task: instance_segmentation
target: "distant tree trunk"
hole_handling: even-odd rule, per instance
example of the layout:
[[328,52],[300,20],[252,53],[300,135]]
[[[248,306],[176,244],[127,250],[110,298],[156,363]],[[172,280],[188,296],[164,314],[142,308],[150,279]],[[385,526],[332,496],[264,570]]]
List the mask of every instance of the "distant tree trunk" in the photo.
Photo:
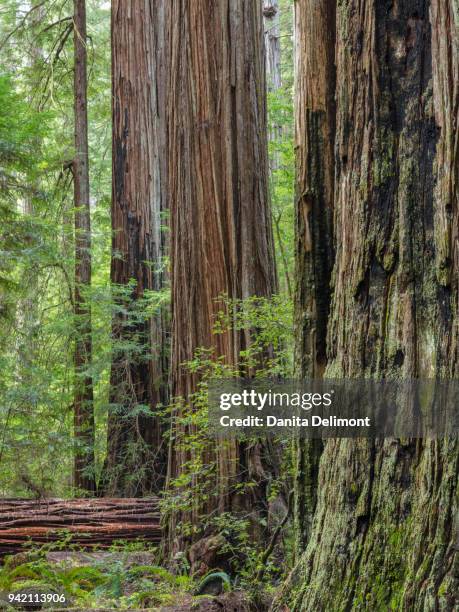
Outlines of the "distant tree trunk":
[[[266,85],[268,93],[275,92],[281,88],[281,56],[280,33],[280,12],[278,0],[263,0],[263,13],[265,49]],[[282,125],[274,121],[275,115],[273,113],[268,126],[268,142],[274,144],[270,151],[269,162],[271,189],[272,194],[275,187],[275,171],[279,169],[280,157],[278,147],[282,140]],[[273,218],[275,234],[277,241],[277,245],[285,277],[285,283],[288,295],[292,297],[292,291],[287,259],[281,227],[281,221],[283,212],[282,208],[279,212],[273,209]]]
[[[326,377],[425,378],[458,378],[459,369],[458,281],[459,277],[458,142],[456,127],[459,117],[459,14],[454,0],[415,0],[408,2],[346,0],[338,5],[336,35],[337,60],[334,216],[335,263],[327,335],[325,373]],[[273,608],[280,611],[286,603],[293,610],[455,610],[458,604],[458,439],[430,440],[384,440],[328,440],[320,462],[315,516],[302,556]],[[321,28],[311,25],[317,47],[321,44]],[[323,139],[315,136],[308,146],[320,150]],[[310,359],[306,343],[298,358]],[[319,326],[318,312],[313,320]]]
[[[240,351],[248,347],[251,341],[251,330],[229,332],[216,335],[212,333],[216,313],[224,307],[216,299],[224,293],[230,298],[267,297],[277,290],[268,186],[264,52],[261,3],[248,0],[219,0],[215,2],[178,0],[174,2],[171,14],[171,40],[172,58],[170,91],[169,186],[171,205],[172,302],[173,311],[171,383],[173,396],[189,402],[199,380],[183,364],[191,360],[199,347],[212,348],[214,358],[222,357],[226,364],[237,367]],[[263,501],[269,476],[263,467],[263,455],[266,450],[259,445],[250,449],[231,441],[223,447],[206,449],[206,459],[215,459],[218,471],[216,486],[212,486],[216,499],[209,499],[208,508],[231,511],[241,507],[241,500],[234,492],[235,484],[251,480],[258,484],[244,502],[255,511]],[[177,477],[191,453],[175,445],[170,455],[169,478]],[[194,428],[178,423],[173,432],[174,439],[185,431],[192,432]],[[196,475],[191,486],[200,482]],[[181,418],[179,409],[174,417]]]
[[[39,289],[38,284],[38,266],[34,259],[26,270],[22,282],[25,291],[25,295],[18,304],[17,317],[17,325],[21,330],[18,343],[18,374],[24,389],[28,389],[33,383],[32,371],[36,348],[36,339],[38,328],[37,321],[39,316],[38,312],[37,293]],[[30,3],[29,10],[32,10],[31,27],[33,34],[32,46],[30,50],[30,56],[29,63],[32,74],[39,69],[43,59],[43,51],[36,39],[38,30],[44,15],[43,7],[36,1]],[[35,180],[28,185],[28,190],[23,203],[23,213],[27,216],[34,216],[34,198],[40,187],[39,181]],[[28,97],[29,104],[38,110],[33,94],[35,84],[32,77],[31,81],[27,83],[30,93]],[[40,137],[34,137],[33,142],[34,151],[38,154],[42,144]]]
[[[263,0],[263,13],[264,29],[265,51],[266,84],[268,92],[276,92],[281,86],[281,57],[280,34],[280,17],[279,4],[278,0]],[[271,125],[268,131],[268,137],[269,141],[279,141],[282,135],[282,126],[278,125]],[[276,170],[279,165],[279,155],[275,151],[270,157],[270,167],[271,171]]]
[[75,345],[74,420],[76,444],[74,466],[74,485],[90,493],[95,491],[94,460],[94,425],[92,376],[90,371],[92,360],[91,312],[87,294],[91,284],[91,244],[88,138],[87,99],[86,7],[84,0],[74,0],[74,104],[75,126],[74,191],[75,221],[75,280],[74,301],[75,323]]
[[[302,0],[295,3],[295,47],[295,151],[296,155],[295,218],[296,252],[295,337],[295,372],[298,377],[318,378],[322,376],[326,361],[326,340],[330,295],[330,282],[333,260],[332,227],[334,187],[335,89],[335,0],[328,0],[318,3],[313,0]],[[294,513],[296,538],[300,547],[307,540],[316,500],[316,485],[319,461],[323,446],[322,440],[298,440],[296,450],[297,463],[295,474],[298,480],[295,501],[298,512]]]
[[124,288],[116,300],[116,311],[113,318],[113,352],[110,400],[113,407],[108,423],[108,455],[104,473],[104,490],[107,495],[136,496],[161,489],[165,476],[167,451],[160,418],[157,414],[146,414],[145,409],[153,412],[167,401],[165,321],[164,309],[156,304],[153,316],[144,321],[137,320],[144,312],[135,312],[137,300],[145,296],[146,291],[161,291],[164,287],[164,236],[162,230],[162,216],[166,210],[165,171],[165,105],[163,99],[165,64],[164,13],[168,3],[149,0],[112,0],[112,84],[113,122],[112,247],[111,280],[114,286]]
[[264,24],[265,46],[266,80],[268,91],[273,91],[281,88],[281,64],[280,29],[280,19],[279,4],[278,0],[263,0],[263,12]]

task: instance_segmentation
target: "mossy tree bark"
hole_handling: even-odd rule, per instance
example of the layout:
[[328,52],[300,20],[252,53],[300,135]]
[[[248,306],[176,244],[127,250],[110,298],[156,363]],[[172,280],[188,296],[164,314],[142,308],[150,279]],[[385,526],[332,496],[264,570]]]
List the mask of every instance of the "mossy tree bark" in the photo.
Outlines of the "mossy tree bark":
[[[334,140],[333,231],[326,229],[326,240],[333,239],[335,259],[330,288],[317,286],[315,268],[308,270],[298,253],[300,291],[306,289],[313,307],[303,307],[304,319],[297,317],[299,343],[297,359],[310,364],[314,345],[309,340],[311,327],[320,328],[320,299],[329,309],[322,365],[325,377],[424,378],[457,378],[459,371],[458,281],[459,267],[458,228],[458,184],[459,150],[456,126],[459,119],[459,6],[455,0],[411,0],[406,2],[346,0],[338,4],[336,18],[336,130]],[[316,509],[299,561],[273,607],[277,611],[287,602],[291,610],[456,610],[459,579],[458,445],[456,440],[385,440],[329,440],[325,445],[318,472]],[[305,99],[301,113],[306,123],[302,129],[310,158],[319,152],[318,162],[308,170],[309,181],[328,164],[321,131],[309,138],[308,119],[313,113],[312,101]],[[303,455],[297,482],[297,499],[304,497],[310,458]],[[309,28],[319,48],[321,25],[316,20]],[[321,20],[319,11],[310,11],[308,19]],[[298,249],[305,237],[299,224]],[[300,64],[310,61],[301,50]],[[310,4],[305,0],[297,0],[297,8]]]
[[[222,358],[226,364],[237,368],[240,352],[252,342],[250,330],[213,334],[215,318],[224,305],[216,299],[222,295],[239,299],[254,296],[269,296],[277,289],[268,190],[265,79],[262,9],[261,3],[248,0],[197,0],[193,2],[178,0],[171,5],[171,74],[169,107],[169,190],[171,206],[171,230],[173,338],[171,374],[172,394],[189,402],[198,382],[198,377],[190,373],[184,365],[193,358],[198,348],[213,349],[213,358]],[[205,449],[206,462],[215,461],[217,474],[206,510],[232,511],[240,508],[244,496],[234,494],[234,485],[251,480],[259,483],[243,501],[254,509],[263,503],[268,478],[260,458],[263,448],[246,448],[233,441],[224,445]],[[184,431],[192,434],[195,430],[179,421],[183,413],[178,408],[170,458],[169,477],[173,479],[180,475],[185,464],[193,455],[176,443]],[[199,525],[200,499],[195,494],[190,512],[195,524]],[[185,519],[178,511],[173,518],[170,533],[174,536],[176,523]],[[194,475],[190,490],[196,490],[200,478]]]
[[[166,66],[165,14],[167,3],[144,0],[113,0],[112,5],[112,113],[113,117],[112,242],[111,282],[126,289],[126,294],[120,293],[113,319],[113,352],[110,399],[113,409],[108,422],[108,455],[103,477],[105,495],[137,496],[162,489],[167,463],[167,448],[162,435],[163,429],[159,415],[146,415],[144,408],[154,412],[159,405],[167,402],[166,359],[166,321],[163,308],[157,306],[153,315],[145,322],[141,321],[142,312],[135,312],[137,300],[145,296],[145,291],[161,291],[165,285],[164,260],[165,237],[161,227],[166,221],[163,217],[166,210],[166,131],[164,93]],[[133,280],[135,285],[129,291],[129,285]]]

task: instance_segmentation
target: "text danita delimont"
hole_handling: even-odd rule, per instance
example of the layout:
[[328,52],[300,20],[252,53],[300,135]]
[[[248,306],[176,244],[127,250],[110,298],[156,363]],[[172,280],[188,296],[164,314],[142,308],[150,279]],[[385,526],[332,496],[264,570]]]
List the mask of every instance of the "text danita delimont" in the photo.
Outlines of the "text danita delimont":
[[[292,408],[307,411],[322,407],[329,408],[332,404],[334,391],[322,393],[285,393],[269,391],[262,393],[253,390],[244,390],[239,393],[220,393],[220,410],[227,412],[234,407],[262,411],[272,408]],[[246,416],[231,417],[228,413],[220,416],[220,426],[232,428],[285,427],[370,427],[370,417],[358,418],[344,418],[334,415],[323,416],[314,414],[306,416],[291,415],[287,417],[268,414],[261,416],[250,414]]]

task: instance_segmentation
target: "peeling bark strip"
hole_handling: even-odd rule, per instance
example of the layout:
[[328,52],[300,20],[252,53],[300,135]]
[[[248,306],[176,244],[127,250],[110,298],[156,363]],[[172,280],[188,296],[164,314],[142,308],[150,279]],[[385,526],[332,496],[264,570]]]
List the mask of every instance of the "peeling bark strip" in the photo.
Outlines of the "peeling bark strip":
[[85,0],[74,0],[74,104],[75,156],[73,164],[74,185],[75,229],[75,276],[74,299],[75,333],[74,366],[75,370],[74,391],[74,428],[75,432],[74,483],[75,487],[93,493],[95,489],[95,479],[93,391],[92,376],[90,372],[92,360],[91,315],[90,305],[85,294],[91,287],[91,237],[88,139],[87,93],[86,10]]
[[[326,377],[365,377],[408,378],[457,377],[459,373],[458,336],[458,176],[459,158],[457,126],[459,122],[459,10],[455,0],[366,0],[345,0],[337,6],[336,35],[336,109],[334,225],[335,263],[332,278],[332,297],[326,344]],[[317,505],[307,545],[299,562],[273,608],[278,611],[286,601],[295,610],[454,610],[458,604],[459,523],[458,490],[459,449],[457,440],[419,441],[388,440],[371,442],[338,440],[327,442],[320,464]],[[303,107],[305,119],[310,109]]]
[[[215,357],[222,356],[229,365],[237,364],[239,352],[250,344],[250,331],[213,335],[214,316],[223,306],[215,301],[223,293],[232,298],[246,298],[250,296],[270,296],[276,289],[272,231],[268,193],[264,51],[261,3],[250,0],[194,0],[175,0],[171,4],[171,75],[169,107],[169,189],[171,208],[173,331],[171,378],[173,396],[188,398],[195,389],[197,381],[182,364],[192,359],[198,347],[215,348]],[[223,510],[235,509],[235,497],[229,493],[236,482],[249,479],[260,481],[267,479],[253,450],[245,452],[236,442],[217,449],[209,449],[209,457],[217,458],[219,506]],[[174,447],[171,456],[170,477],[176,477],[189,455]],[[254,497],[263,496],[261,489],[255,489]]]
[[[113,140],[112,247],[111,282],[125,287],[132,279],[137,284],[130,297],[134,302],[148,290],[161,290],[164,286],[163,258],[164,254],[164,238],[161,228],[161,216],[166,209],[165,171],[165,106],[162,100],[166,67],[164,28],[166,4],[161,1],[141,0],[112,0],[112,88]],[[161,488],[165,475],[166,455],[159,417],[128,415],[144,404],[153,410],[159,403],[166,404],[166,344],[165,340],[166,324],[164,312],[159,310],[146,324],[128,323],[125,314],[115,314],[113,320],[114,351],[111,375],[111,403],[118,407],[109,417],[108,436],[108,454],[104,486],[106,494],[139,495]],[[122,343],[144,344],[142,356],[127,352]],[[134,473],[143,475],[138,482],[131,479]]]
[[433,0],[431,8],[433,68],[433,88],[435,120],[441,135],[438,142],[435,164],[436,175],[435,210],[436,269],[438,282],[445,287],[457,287],[457,277],[454,278],[453,272],[458,266],[459,216],[452,213],[458,209],[459,161],[459,131],[458,126],[459,104],[459,6],[457,1],[442,2],[441,0]]

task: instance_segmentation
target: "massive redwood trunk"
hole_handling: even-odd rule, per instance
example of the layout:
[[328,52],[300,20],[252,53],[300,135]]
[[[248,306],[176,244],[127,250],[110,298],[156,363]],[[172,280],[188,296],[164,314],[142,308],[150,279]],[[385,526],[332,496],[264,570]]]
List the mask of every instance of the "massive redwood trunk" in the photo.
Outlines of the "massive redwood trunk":
[[108,426],[108,455],[104,477],[104,486],[106,494],[139,495],[162,488],[166,467],[166,450],[160,416],[145,411],[157,411],[158,405],[166,403],[166,350],[164,309],[156,302],[153,315],[142,321],[146,304],[141,309],[135,304],[147,292],[164,290],[164,235],[162,229],[166,207],[165,174],[165,106],[162,100],[165,74],[164,12],[167,3],[144,0],[112,0],[112,64],[113,160],[112,225],[113,229],[111,279],[117,296],[113,321],[113,355],[110,398],[112,405]]
[[[334,220],[333,239],[336,253],[329,300],[327,286],[310,289],[312,307],[303,309],[312,316],[296,322],[304,330],[297,351],[304,364],[316,362],[318,334],[314,335],[315,346],[306,342],[310,326],[321,327],[319,302],[329,308],[326,344],[320,354],[326,377],[421,378],[458,378],[458,287],[459,261],[458,238],[458,183],[459,153],[456,127],[459,117],[459,14],[454,0],[414,0],[407,2],[347,0],[339,4],[336,17],[336,43],[329,39],[327,56],[336,58],[336,134],[334,140]],[[329,440],[325,446],[316,483],[317,505],[299,561],[273,609],[281,609],[286,602],[292,610],[452,610],[457,608],[458,576],[458,440],[385,440]],[[317,110],[311,98],[305,98],[297,112],[306,122],[300,133],[309,156],[318,155],[315,165],[307,170],[311,182],[318,168],[324,172],[330,164],[321,131],[310,135],[308,118]],[[305,10],[306,21],[298,36],[309,32],[317,49],[322,48],[324,12],[309,9],[311,2],[299,0],[296,7]],[[300,502],[310,482],[307,455],[297,478],[297,498]],[[317,275],[313,267],[299,281],[305,290]],[[306,67],[312,57],[300,48],[298,62]],[[313,69],[307,71],[307,81],[318,91]],[[305,237],[300,227],[297,237],[300,246]],[[330,228],[325,229],[326,240],[331,240]],[[320,190],[313,189],[312,204]],[[298,502],[297,513],[306,510]],[[299,270],[305,260],[299,255]],[[318,65],[326,65],[324,55]]]
[[[223,306],[216,299],[224,293],[230,298],[246,298],[252,296],[270,296],[276,289],[276,281],[268,189],[264,53],[261,3],[248,0],[219,0],[215,2],[178,0],[172,3],[171,20],[171,49],[172,57],[170,91],[169,190],[171,205],[171,237],[173,314],[171,379],[173,396],[188,400],[196,389],[197,379],[183,364],[191,360],[199,347],[212,348],[214,358],[221,358],[229,366],[237,366],[240,352],[250,344],[250,330],[229,332],[216,335],[212,333],[216,314]],[[206,449],[206,460],[217,462],[216,486],[212,485],[207,509],[235,510],[241,502],[234,493],[234,485],[251,479],[260,483],[253,491],[255,498],[261,498],[268,478],[257,458],[261,448],[248,450],[232,441],[224,446]],[[170,456],[170,479],[179,476],[191,454],[175,443]],[[194,431],[178,422],[174,431],[175,441],[185,431]],[[195,518],[199,501],[197,494],[193,502]],[[180,408],[174,416],[179,419],[182,414]],[[195,486],[199,479],[193,478],[190,486]]]
[[74,293],[75,339],[74,362],[75,367],[74,398],[75,453],[74,464],[74,486],[88,492],[95,492],[94,424],[92,376],[90,371],[92,360],[91,313],[88,293],[91,283],[91,238],[88,141],[87,93],[86,10],[85,0],[74,0],[74,104],[75,136],[75,157],[73,165],[74,183],[75,227],[75,286]]

